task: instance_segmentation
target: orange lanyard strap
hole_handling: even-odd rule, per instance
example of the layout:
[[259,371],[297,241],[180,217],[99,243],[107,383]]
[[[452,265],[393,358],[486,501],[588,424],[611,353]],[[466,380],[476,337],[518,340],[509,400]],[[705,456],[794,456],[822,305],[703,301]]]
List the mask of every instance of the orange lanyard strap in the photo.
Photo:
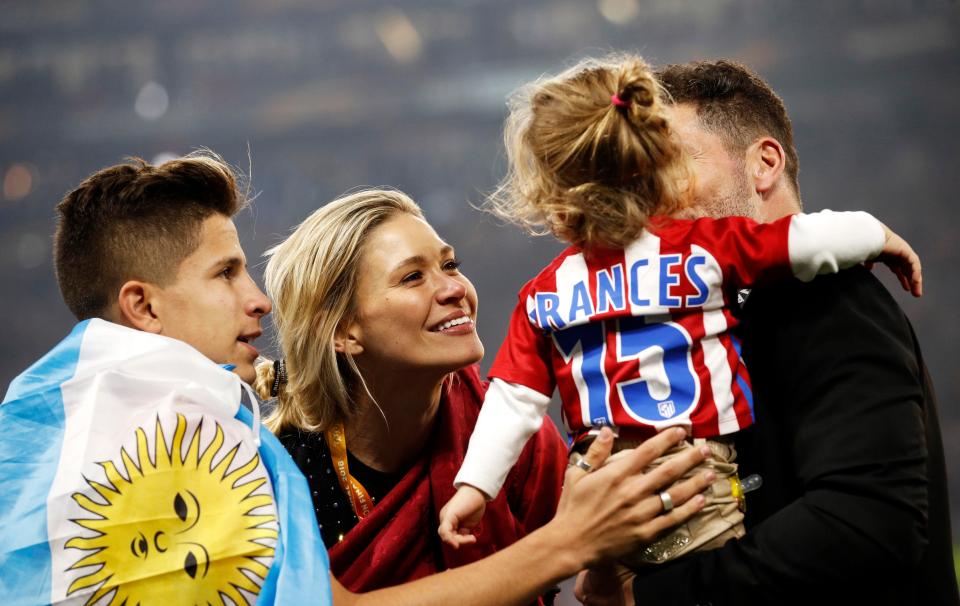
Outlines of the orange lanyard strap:
[[359,520],[369,514],[372,507],[372,500],[366,490],[349,472],[345,439],[343,424],[338,422],[324,432],[327,444],[329,448],[338,480],[342,489],[349,499],[353,510]]

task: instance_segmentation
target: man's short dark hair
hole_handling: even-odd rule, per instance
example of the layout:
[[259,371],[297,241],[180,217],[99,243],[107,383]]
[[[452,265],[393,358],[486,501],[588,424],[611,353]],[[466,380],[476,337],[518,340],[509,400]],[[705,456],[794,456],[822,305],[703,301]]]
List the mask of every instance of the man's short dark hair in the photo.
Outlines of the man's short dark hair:
[[199,245],[201,225],[205,219],[215,214],[231,217],[248,203],[238,192],[236,179],[230,166],[211,153],[199,153],[153,166],[138,158],[96,172],[65,196],[56,207],[59,219],[54,239],[54,257],[57,280],[65,303],[78,320],[105,316],[123,284],[133,279],[165,285],[174,279],[180,265]]
[[759,76],[742,64],[728,60],[718,60],[669,65],[659,70],[657,76],[676,104],[687,103],[695,104],[701,124],[707,129],[721,137],[730,152],[741,154],[759,137],[769,136],[779,140],[786,154],[786,173],[795,192],[799,198],[799,161],[793,138],[792,125],[782,100]]

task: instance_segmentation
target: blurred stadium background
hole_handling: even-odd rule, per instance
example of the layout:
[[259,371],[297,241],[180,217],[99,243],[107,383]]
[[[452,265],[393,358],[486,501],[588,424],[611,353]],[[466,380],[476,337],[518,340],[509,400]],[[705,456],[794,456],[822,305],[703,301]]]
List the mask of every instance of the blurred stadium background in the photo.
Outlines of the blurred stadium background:
[[754,67],[782,94],[792,115],[801,159],[801,183],[807,209],[865,209],[873,212],[912,242],[924,261],[926,296],[915,301],[899,290],[883,268],[877,270],[912,319],[937,386],[951,480],[955,544],[960,534],[960,378],[956,365],[960,318],[954,306],[960,295],[956,277],[960,139],[960,7],[955,0],[810,0],[801,3],[782,0],[227,0],[137,3],[37,0],[0,2],[0,284],[0,314],[7,328],[0,349],[0,384],[4,385],[66,333],[74,321],[60,301],[49,257],[55,202],[89,173],[133,154],[155,162],[207,146],[253,175],[256,205],[238,219],[241,238],[259,280],[262,252],[317,206],[357,186],[391,185],[417,198],[441,235],[454,244],[481,296],[479,331],[491,355],[502,338],[518,286],[559,249],[552,241],[530,239],[472,209],[504,171],[500,134],[507,94],[520,84],[585,56],[616,50],[637,50],[654,63],[732,56]]

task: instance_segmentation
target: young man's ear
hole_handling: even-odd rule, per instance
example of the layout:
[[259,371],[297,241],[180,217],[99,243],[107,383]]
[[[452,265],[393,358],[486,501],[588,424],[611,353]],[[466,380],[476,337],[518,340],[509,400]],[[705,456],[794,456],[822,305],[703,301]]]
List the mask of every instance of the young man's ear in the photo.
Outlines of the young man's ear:
[[360,330],[358,325],[352,321],[344,320],[338,326],[334,335],[334,348],[337,353],[347,354],[351,356],[356,356],[363,352],[363,347],[360,341]]
[[118,298],[118,314],[117,323],[139,330],[156,334],[161,334],[162,324],[154,308],[156,303],[156,286],[146,282],[131,280],[121,286]]
[[748,150],[747,156],[749,175],[756,191],[764,197],[773,192],[781,183],[781,178],[785,169],[786,157],[782,145],[775,139],[771,137],[760,137]]

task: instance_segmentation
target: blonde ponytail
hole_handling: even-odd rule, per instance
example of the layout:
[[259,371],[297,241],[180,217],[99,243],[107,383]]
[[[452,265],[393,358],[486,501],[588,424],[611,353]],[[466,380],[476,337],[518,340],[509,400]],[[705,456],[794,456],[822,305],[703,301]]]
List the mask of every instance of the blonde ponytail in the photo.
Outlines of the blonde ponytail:
[[275,379],[274,361],[267,360],[256,365],[256,377],[253,386],[256,393],[261,400],[267,400],[272,399],[277,396],[272,393],[273,384]]
[[599,60],[585,60],[558,76],[543,78],[521,89],[512,96],[504,135],[509,163],[508,174],[487,202],[488,211],[535,234],[551,233],[565,241],[581,246],[604,245],[621,247],[636,239],[654,215],[672,215],[687,207],[692,177],[687,160],[667,121],[662,92],[649,66],[639,56],[615,55]]

